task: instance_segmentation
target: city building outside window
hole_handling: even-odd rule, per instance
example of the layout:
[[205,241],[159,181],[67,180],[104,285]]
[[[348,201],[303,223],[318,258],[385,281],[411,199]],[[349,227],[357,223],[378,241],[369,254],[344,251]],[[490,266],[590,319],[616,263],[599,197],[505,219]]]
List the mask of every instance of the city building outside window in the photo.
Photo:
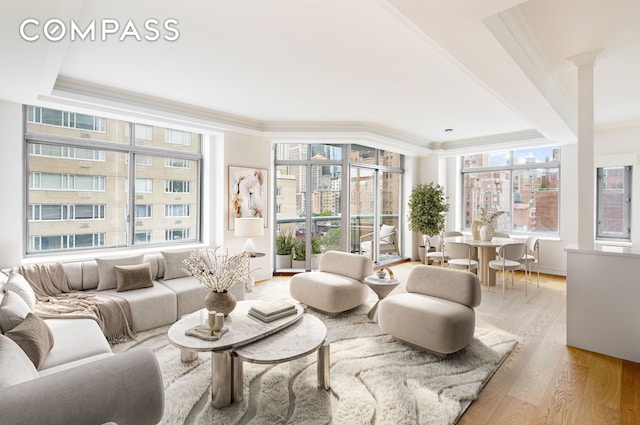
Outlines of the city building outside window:
[[[82,249],[111,248],[144,244],[161,244],[200,241],[200,169],[202,165],[201,134],[115,119],[32,106],[25,107],[27,168],[26,235],[27,254]],[[135,211],[134,217],[130,217],[129,211]],[[133,177],[133,189],[129,182]]]
[[490,211],[503,211],[507,213],[497,218],[494,224],[495,230],[513,233],[559,234],[559,226],[560,147],[545,147],[519,150],[468,155],[461,157],[462,165],[462,189],[460,198],[463,206],[462,228],[469,229],[480,207]]
[[622,240],[629,241],[631,236],[631,182],[632,166],[615,166],[613,167],[602,167],[597,169],[597,197],[596,238],[601,239]]

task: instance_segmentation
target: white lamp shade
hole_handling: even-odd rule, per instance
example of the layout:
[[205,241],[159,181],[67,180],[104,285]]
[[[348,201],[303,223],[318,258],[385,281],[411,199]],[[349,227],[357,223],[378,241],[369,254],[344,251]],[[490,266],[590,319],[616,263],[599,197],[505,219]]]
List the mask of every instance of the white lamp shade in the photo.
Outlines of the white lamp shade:
[[234,233],[236,237],[245,237],[264,236],[264,223],[263,218],[255,218],[235,218],[235,231]]

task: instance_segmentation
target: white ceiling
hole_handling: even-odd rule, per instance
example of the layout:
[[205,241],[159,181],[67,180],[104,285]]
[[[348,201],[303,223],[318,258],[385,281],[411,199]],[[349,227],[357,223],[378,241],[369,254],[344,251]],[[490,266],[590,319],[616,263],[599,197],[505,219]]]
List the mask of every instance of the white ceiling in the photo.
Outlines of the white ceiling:
[[[23,103],[94,98],[140,105],[161,104],[167,111],[193,113],[220,122],[220,128],[246,129],[280,137],[308,134],[375,135],[380,140],[400,140],[408,151],[428,152],[428,147],[450,149],[490,143],[575,143],[577,69],[565,58],[599,48],[606,50],[595,66],[595,121],[599,126],[640,122],[640,25],[633,21],[640,15],[640,3],[636,0],[447,0],[188,0],[179,4],[173,1],[89,0],[0,0],[0,56],[3,60],[0,98]],[[124,24],[131,18],[142,31],[145,18],[177,19],[180,38],[176,42],[118,41],[115,35],[107,41],[23,41],[17,33],[21,21],[32,16],[44,22],[53,17],[85,24],[93,19],[113,18]]]

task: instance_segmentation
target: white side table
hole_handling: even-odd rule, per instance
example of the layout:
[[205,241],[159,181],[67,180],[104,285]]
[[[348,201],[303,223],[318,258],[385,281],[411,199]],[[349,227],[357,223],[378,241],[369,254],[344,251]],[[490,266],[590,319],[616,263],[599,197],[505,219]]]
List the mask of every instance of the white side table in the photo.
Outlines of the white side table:
[[378,297],[378,300],[371,309],[368,314],[369,319],[377,323],[377,309],[379,302],[383,299],[397,287],[400,282],[400,280],[394,278],[394,279],[385,278],[381,279],[375,276],[367,276],[364,280],[367,285],[375,292]]

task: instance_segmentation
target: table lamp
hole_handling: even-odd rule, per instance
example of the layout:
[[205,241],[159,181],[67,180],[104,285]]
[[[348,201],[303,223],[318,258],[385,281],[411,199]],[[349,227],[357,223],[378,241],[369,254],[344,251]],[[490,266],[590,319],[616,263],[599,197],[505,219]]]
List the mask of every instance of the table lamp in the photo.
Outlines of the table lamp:
[[253,217],[247,218],[235,218],[235,230],[234,235],[238,237],[248,237],[244,245],[243,250],[249,253],[251,257],[255,257],[257,250],[251,238],[255,236],[264,236],[264,225],[263,218],[257,218]]

